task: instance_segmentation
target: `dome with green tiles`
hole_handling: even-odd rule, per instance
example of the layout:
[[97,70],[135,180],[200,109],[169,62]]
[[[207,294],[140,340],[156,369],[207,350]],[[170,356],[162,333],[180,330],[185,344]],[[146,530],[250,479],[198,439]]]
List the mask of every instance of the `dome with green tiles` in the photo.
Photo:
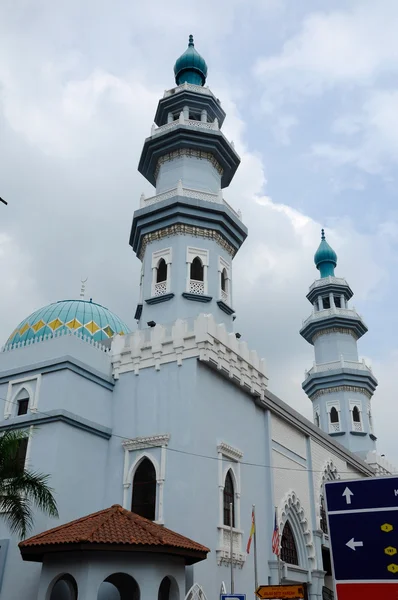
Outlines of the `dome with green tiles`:
[[20,323],[7,340],[6,344],[11,345],[36,339],[45,336],[59,335],[68,331],[78,333],[88,338],[98,342],[112,338],[116,334],[125,334],[130,331],[126,324],[118,317],[108,309],[92,301],[80,300],[66,300],[56,302],[34,312]]

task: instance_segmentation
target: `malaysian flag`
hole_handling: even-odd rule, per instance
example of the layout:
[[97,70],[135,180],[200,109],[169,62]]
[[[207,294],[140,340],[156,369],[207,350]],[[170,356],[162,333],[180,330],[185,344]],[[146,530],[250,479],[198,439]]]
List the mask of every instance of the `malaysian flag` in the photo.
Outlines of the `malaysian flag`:
[[272,538],[272,552],[277,556],[279,556],[280,552],[279,541],[279,530],[277,522],[277,512],[275,508],[275,520],[273,533]]

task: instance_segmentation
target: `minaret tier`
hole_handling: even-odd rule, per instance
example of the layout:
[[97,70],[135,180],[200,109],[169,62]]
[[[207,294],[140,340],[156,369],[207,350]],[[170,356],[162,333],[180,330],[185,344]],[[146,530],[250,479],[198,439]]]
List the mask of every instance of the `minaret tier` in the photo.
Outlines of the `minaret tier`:
[[247,230],[238,214],[223,200],[222,189],[229,185],[240,162],[232,143],[228,141],[220,130],[226,116],[219,101],[209,89],[204,87],[207,74],[207,65],[194,47],[192,35],[190,36],[188,49],[177,61],[174,69],[177,87],[165,92],[158,105],[151,134],[145,141],[139,164],[139,170],[156,188],[156,194],[150,198],[141,197],[141,208],[134,213],[130,243],[142,263],[140,295],[136,316],[140,328],[149,323],[168,323],[178,319],[195,318],[202,312],[211,313],[231,331],[233,322],[232,283],[232,260],[247,235]]
[[359,361],[357,346],[357,340],[368,331],[360,315],[348,303],[354,294],[345,279],[334,277],[334,270],[337,264],[337,255],[326,241],[323,229],[320,245],[314,257],[315,263],[320,272],[321,278],[315,281],[310,288],[307,298],[313,307],[312,314],[304,321],[300,333],[314,348],[315,361],[312,368],[306,372],[303,388],[313,403],[314,419],[316,424],[333,436],[339,436],[339,441],[351,450],[359,453],[364,457],[375,448],[375,439],[371,414],[370,400],[377,386],[377,381],[369,367],[363,362]]

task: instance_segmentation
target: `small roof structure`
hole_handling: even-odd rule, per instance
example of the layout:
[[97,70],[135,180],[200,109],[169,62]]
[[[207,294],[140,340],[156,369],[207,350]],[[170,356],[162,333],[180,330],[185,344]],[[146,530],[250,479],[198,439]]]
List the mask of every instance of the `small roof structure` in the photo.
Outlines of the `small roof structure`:
[[19,546],[23,560],[28,561],[42,562],[45,554],[80,550],[91,551],[151,552],[175,555],[184,558],[186,564],[193,564],[202,560],[206,559],[209,548],[125,509],[116,504],[111,507],[70,522],[34,536],[19,543]]

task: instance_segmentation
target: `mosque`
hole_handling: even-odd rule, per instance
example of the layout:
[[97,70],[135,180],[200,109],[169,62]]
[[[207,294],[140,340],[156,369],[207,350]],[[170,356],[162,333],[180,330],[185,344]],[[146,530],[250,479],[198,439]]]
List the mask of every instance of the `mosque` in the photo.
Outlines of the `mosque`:
[[[345,279],[334,275],[338,258],[323,234],[314,261],[319,274],[306,295],[312,308],[299,333],[314,347],[315,364],[306,372],[303,388],[313,405],[313,424],[270,391],[263,360],[234,330],[234,285],[232,262],[248,234],[240,214],[224,200],[223,191],[231,182],[241,159],[221,130],[226,116],[220,101],[206,85],[207,66],[190,37],[188,47],[174,65],[176,86],[166,91],[158,104],[150,136],[145,140],[137,169],[155,188],[153,197],[142,197],[133,217],[130,244],[142,265],[134,332],[107,308],[86,299],[58,301],[33,313],[16,327],[0,353],[0,395],[5,401],[0,430],[23,429],[30,433],[27,443],[21,445],[19,459],[29,468],[50,475],[61,518],[57,521],[37,512],[31,537],[20,544],[0,518],[0,598],[6,600],[148,600],[209,600],[230,589],[230,575],[233,571],[235,592],[254,594],[253,554],[245,551],[251,525],[252,504],[256,506],[256,532],[259,584],[304,583],[310,600],[333,599],[328,530],[323,499],[323,483],[328,480],[390,474],[393,468],[378,454],[370,401],[378,383],[370,368],[358,356],[357,342],[368,330],[361,316],[349,304],[354,293]],[[280,564],[272,548],[276,506],[280,536]]]

